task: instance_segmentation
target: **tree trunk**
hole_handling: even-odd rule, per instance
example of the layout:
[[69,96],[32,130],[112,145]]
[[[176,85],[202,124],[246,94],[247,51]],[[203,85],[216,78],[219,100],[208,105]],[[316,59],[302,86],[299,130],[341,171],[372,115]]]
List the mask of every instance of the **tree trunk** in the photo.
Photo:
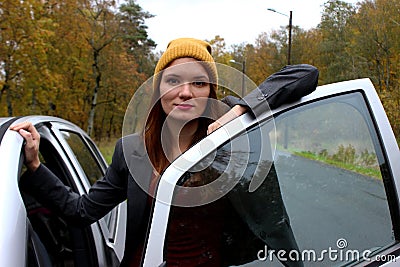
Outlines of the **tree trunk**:
[[6,98],[7,104],[8,116],[12,117],[13,115],[12,99],[10,87],[7,83],[4,87],[5,87]]
[[112,135],[113,135],[113,127],[114,123],[113,125],[114,114],[114,110],[112,108],[111,113],[112,111],[111,116],[109,120],[108,134],[107,138],[108,136],[108,140],[110,140]]
[[99,70],[98,61],[99,51],[95,50],[94,49],[93,57],[94,61],[93,66],[93,74],[95,81],[94,91],[93,92],[91,105],[89,114],[88,123],[87,133],[90,137],[92,135],[94,124],[95,111],[97,103],[98,92],[100,87],[101,75],[100,71]]
[[33,87],[32,92],[32,103],[31,110],[32,114],[35,114],[36,112],[37,99],[36,98],[36,91],[35,87]]
[[0,104],[2,100],[2,96],[6,89],[6,84],[4,84],[0,91]]

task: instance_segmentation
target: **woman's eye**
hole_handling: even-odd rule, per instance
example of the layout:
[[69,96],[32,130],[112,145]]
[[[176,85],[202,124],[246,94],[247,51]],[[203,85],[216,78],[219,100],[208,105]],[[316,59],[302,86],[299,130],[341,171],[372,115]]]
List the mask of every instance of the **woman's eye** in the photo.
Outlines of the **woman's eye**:
[[204,87],[208,85],[208,82],[202,81],[194,81],[193,80],[192,85],[194,85],[194,86],[199,88]]
[[178,79],[173,78],[169,78],[169,80],[168,78],[166,82],[168,82],[166,83],[172,86],[180,85],[178,84],[180,83]]

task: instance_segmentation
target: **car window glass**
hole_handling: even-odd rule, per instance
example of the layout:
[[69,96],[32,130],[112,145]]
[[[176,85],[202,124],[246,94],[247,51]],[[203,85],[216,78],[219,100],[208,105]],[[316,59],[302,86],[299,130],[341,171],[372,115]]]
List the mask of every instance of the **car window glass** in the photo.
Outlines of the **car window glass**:
[[[274,226],[281,217],[283,209],[278,208],[271,212],[271,216],[259,223],[265,223],[265,229],[260,230],[256,224],[249,225],[247,219],[251,219],[252,213],[259,214],[264,214],[267,207],[263,205],[268,201],[278,207],[281,200],[277,184],[273,185],[273,179],[269,179],[269,188],[261,196],[253,194],[261,205],[252,207],[246,207],[248,214],[241,213],[243,205],[235,199],[239,196],[247,197],[245,192],[250,188],[255,188],[264,182],[256,179],[252,182],[253,173],[266,173],[272,166],[273,153],[269,141],[262,144],[261,140],[265,134],[256,127],[219,148],[212,154],[196,165],[180,179],[179,184],[183,187],[179,187],[175,190],[174,197],[175,202],[183,206],[172,206],[168,223],[168,230],[165,241],[165,258],[168,259],[167,265],[179,262],[189,264],[194,262],[208,266],[235,266],[252,263],[248,266],[260,266],[256,256],[263,253],[264,242],[269,232],[267,228],[275,229]],[[280,236],[279,239],[288,238],[287,245],[296,250],[296,244],[291,242],[291,233],[287,232],[287,237]],[[274,124],[270,123],[264,127],[268,132]],[[195,205],[198,200],[205,205]],[[281,266],[278,260],[274,266]],[[261,149],[265,144],[266,150]],[[267,206],[272,207],[268,202]]]
[[76,158],[80,164],[88,179],[91,185],[92,184],[99,179],[103,177],[103,172],[96,159],[80,135],[69,131],[60,131],[65,139],[72,150]]
[[[328,266],[335,262],[349,262],[353,260],[362,260],[364,254],[370,254],[392,243],[394,239],[387,195],[385,188],[391,180],[383,170],[387,168],[376,131],[365,102],[361,93],[354,93],[349,95],[340,96],[293,110],[276,118],[277,151],[275,161],[276,170],[285,204],[295,236],[301,250],[314,249],[305,257],[311,259],[312,265],[319,266],[318,258]],[[325,250],[338,251],[330,255],[322,254]],[[336,260],[340,253],[344,254],[340,259]]]
[[[187,197],[194,198],[207,198],[228,187],[230,192],[217,200],[205,205],[186,207],[171,207],[163,257],[179,261],[188,259],[206,263],[210,258],[217,257],[222,266],[250,264],[245,266],[273,266],[290,261],[293,266],[324,266],[339,265],[353,261],[362,260],[394,242],[391,219],[385,186],[390,182],[387,172],[382,172],[386,165],[375,128],[362,94],[355,93],[347,95],[338,96],[305,105],[279,115],[275,118],[276,132],[271,120],[250,130],[221,147],[217,151],[195,166],[179,180],[180,185],[188,187],[198,187],[197,196],[183,187],[175,189],[174,199]],[[212,187],[203,185],[215,183]]]
[[101,153],[98,149],[93,141],[88,138],[85,138],[85,140],[88,145],[91,149],[92,152],[94,153],[95,157],[99,159],[99,163],[100,165],[101,163],[104,168],[108,168],[107,167],[106,163],[102,160],[101,160],[103,157]]
[[[87,177],[92,186],[97,180],[102,178],[104,175],[102,168],[99,166],[103,162],[97,159],[101,156],[97,154],[98,152],[93,146],[95,145],[87,139],[87,143],[83,141],[82,136],[70,131],[61,130],[62,135],[69,145]],[[112,229],[114,226],[113,221],[110,220],[114,217],[111,216],[112,212],[110,212],[103,217],[109,229]],[[91,151],[87,144],[92,147]],[[95,157],[92,153],[92,151],[93,151],[96,155]]]

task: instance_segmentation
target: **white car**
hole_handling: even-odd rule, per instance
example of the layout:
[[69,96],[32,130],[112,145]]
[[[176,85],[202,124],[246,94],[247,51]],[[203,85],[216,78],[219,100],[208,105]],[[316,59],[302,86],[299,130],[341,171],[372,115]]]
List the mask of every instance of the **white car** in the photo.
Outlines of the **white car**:
[[[226,217],[222,228],[225,245],[221,251],[223,266],[396,266],[400,264],[400,154],[397,142],[376,91],[368,78],[320,86],[308,96],[265,113],[256,119],[249,112],[232,121],[203,139],[175,160],[164,172],[158,185],[142,262],[145,267],[165,266],[165,244],[171,231],[177,231],[176,226],[169,224],[170,213],[178,206],[184,206],[195,217],[199,208],[221,201],[229,202],[235,217]],[[3,177],[0,181],[1,199],[0,266],[25,266],[49,256],[61,261],[65,253],[77,267],[82,263],[73,257],[83,253],[87,266],[109,266],[117,264],[123,253],[125,218],[124,203],[103,219],[88,229],[69,229],[59,217],[58,240],[68,251],[55,254],[46,247],[48,237],[35,227],[30,216],[36,216],[26,198],[22,198],[18,188],[18,178],[23,172],[21,152],[23,140],[17,133],[3,130],[12,122],[5,118],[0,124],[0,168]],[[43,159],[60,177],[67,177],[66,183],[80,193],[86,192],[93,181],[102,176],[106,166],[98,150],[82,130],[65,121],[46,117],[17,118],[17,121],[30,119],[42,134],[41,154]],[[196,187],[185,187],[185,182],[192,177],[205,174],[212,179],[208,185]],[[196,230],[213,232],[216,218],[210,216],[208,228]],[[52,213],[34,202],[50,218]],[[181,198],[181,192],[197,197]],[[45,253],[38,248],[37,244],[45,244]]]
[[81,194],[86,193],[94,181],[103,176],[107,165],[100,152],[84,131],[72,123],[58,118],[41,116],[28,116],[17,118],[0,118],[0,168],[1,172],[0,187],[0,266],[117,266],[122,258],[124,248],[126,216],[126,203],[122,203],[103,218],[89,227],[81,228],[70,226],[61,218],[42,206],[27,194],[20,192],[18,185],[19,178],[25,171],[22,152],[23,140],[17,133],[7,129],[11,124],[28,120],[34,124],[41,136],[40,153],[41,160],[53,171],[73,190]]

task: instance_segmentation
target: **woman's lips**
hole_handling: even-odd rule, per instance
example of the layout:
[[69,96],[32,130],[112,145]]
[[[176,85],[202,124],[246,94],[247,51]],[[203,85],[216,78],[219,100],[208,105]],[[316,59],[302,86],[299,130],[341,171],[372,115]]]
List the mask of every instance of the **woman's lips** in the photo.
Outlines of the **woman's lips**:
[[176,108],[180,109],[181,110],[188,110],[194,107],[192,106],[194,105],[188,104],[176,104]]

